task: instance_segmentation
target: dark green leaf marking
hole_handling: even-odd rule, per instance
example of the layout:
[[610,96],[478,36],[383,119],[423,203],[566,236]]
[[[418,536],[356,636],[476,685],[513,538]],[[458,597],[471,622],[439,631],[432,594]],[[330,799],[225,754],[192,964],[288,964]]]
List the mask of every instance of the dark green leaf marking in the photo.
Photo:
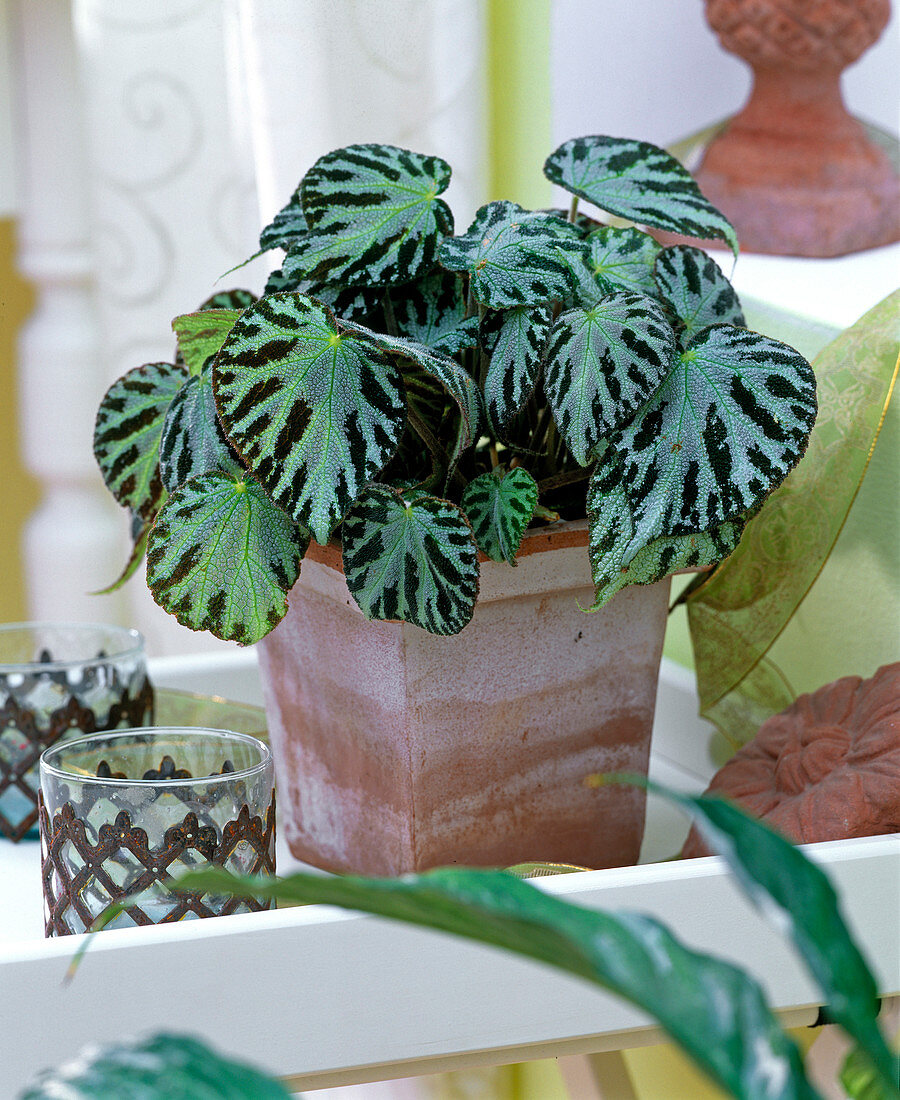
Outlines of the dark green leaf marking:
[[174,397],[167,413],[160,439],[159,455],[160,473],[165,488],[170,492],[189,478],[214,470],[242,475],[243,467],[238,456],[228,441],[217,416],[212,388],[212,365],[210,361],[200,374],[189,378]]
[[701,250],[687,246],[675,246],[661,250],[655,264],[655,278],[659,294],[678,320],[679,337],[683,346],[702,329],[712,324],[726,323],[744,328],[745,320],[737,294],[714,260]]
[[283,879],[236,879],[223,870],[214,868],[188,874],[181,881],[182,889],[274,898],[295,903],[326,903],[364,911],[447,932],[516,952],[593,982],[632,1003],[657,1020],[675,1042],[728,1093],[744,1100],[817,1100],[817,1094],[805,1079],[800,1053],[778,1024],[758,983],[740,968],[686,948],[657,920],[639,913],[594,911],[563,901],[505,872],[448,868],[401,879],[371,879],[298,873]]
[[184,625],[196,630],[210,630],[216,637],[245,645],[258,641],[275,627],[287,611],[287,595],[297,578],[310,537],[298,529],[251,478],[241,478],[216,471],[189,480],[179,487],[162,508],[149,536],[147,559],[147,580],[155,601]]
[[533,477],[522,466],[505,473],[499,468],[481,475],[468,484],[462,496],[461,505],[471,524],[479,548],[492,560],[517,565],[516,556],[522,538],[532,519],[538,500],[538,489]]
[[201,1096],[218,1100],[289,1100],[289,1095],[281,1084],[246,1065],[222,1057],[205,1044],[191,1037],[161,1033],[145,1038],[91,1048],[57,1069],[43,1071],[18,1100],[51,1100],[62,1097],[72,1100],[169,1100],[198,1100]]
[[366,484],[383,468],[397,447],[405,421],[405,401],[398,367],[378,351],[372,340],[341,329],[330,310],[304,295],[285,293],[265,297],[245,312],[235,325],[214,364],[213,383],[218,412],[229,438],[274,502],[323,544]]
[[693,179],[680,163],[663,150],[651,143],[604,136],[588,136],[567,141],[551,154],[545,163],[544,172],[548,179],[608,212],[638,223],[701,239],[713,237],[725,240],[736,256],[739,245],[734,229],[728,221],[702,194]]
[[634,538],[623,559],[627,565],[640,547],[657,538],[706,531],[753,509],[785,478],[804,452],[816,414],[815,385],[812,368],[792,347],[733,326],[719,325],[702,330],[676,359],[666,379],[626,428],[616,434],[595,476],[606,480],[608,469],[627,495],[634,521]]
[[411,281],[434,267],[441,238],[453,232],[452,214],[445,202],[437,197],[447,188],[451,167],[438,157],[420,155],[389,145],[369,144],[341,148],[320,158],[304,178],[300,186],[303,210],[309,230],[292,241],[288,255],[291,273],[300,273],[317,283],[380,286]]
[[440,261],[447,269],[468,273],[470,277],[470,292],[479,303],[494,309],[544,305],[551,299],[565,300],[575,293],[578,283],[576,269],[588,252],[579,229],[554,215],[529,211],[509,201],[488,203],[478,211],[472,224],[465,235],[445,240],[440,249]]
[[582,465],[589,465],[594,450],[607,434],[628,421],[649,397],[669,371],[676,348],[674,333],[659,303],[643,295],[623,292],[602,299],[590,309],[574,309],[561,314],[552,328],[546,352],[544,388],[559,429],[575,459]]
[[159,444],[165,417],[170,404],[187,377],[185,370],[173,364],[153,363],[133,369],[112,384],[100,404],[94,430],[94,453],[107,487],[119,503],[137,513],[146,521],[152,521],[161,502],[164,490],[159,470]]
[[541,363],[550,329],[551,315],[550,306],[540,308],[520,307],[511,310],[486,312],[481,325],[481,342],[491,356],[485,380],[484,391],[489,417],[496,429],[502,431],[525,404],[535,389],[540,373]]
[[179,350],[185,364],[192,375],[198,375],[205,364],[215,356],[240,314],[240,310],[207,308],[191,314],[179,315],[172,322],[172,327],[176,334]]
[[413,491],[402,494],[384,485],[369,486],[347,514],[342,528],[343,562],[348,587],[367,619],[407,621],[437,635],[454,635],[463,629],[472,617],[478,590],[477,546],[463,511],[453,503]]

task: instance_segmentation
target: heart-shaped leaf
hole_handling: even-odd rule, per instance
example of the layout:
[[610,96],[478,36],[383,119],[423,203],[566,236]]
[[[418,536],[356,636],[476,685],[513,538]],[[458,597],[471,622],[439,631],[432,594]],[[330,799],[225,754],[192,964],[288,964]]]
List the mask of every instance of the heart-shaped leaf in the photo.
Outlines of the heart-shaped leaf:
[[661,923],[643,913],[594,911],[552,896],[506,872],[450,868],[393,880],[295,873],[283,879],[236,878],[218,867],[187,873],[178,889],[253,897],[274,897],[290,903],[324,903],[360,910],[451,933],[512,951],[592,982],[634,1004],[656,1020],[682,1050],[731,1095],[744,1100],[818,1100],[818,1095],[805,1079],[799,1050],[780,1028],[758,983],[740,968],[684,947]]
[[116,1100],[198,1100],[201,1096],[218,1100],[289,1100],[289,1094],[281,1084],[246,1065],[222,1057],[205,1044],[191,1037],[163,1033],[141,1039],[89,1048],[61,1067],[43,1072],[21,1095],[19,1100]]
[[236,288],[228,290],[216,292],[210,296],[197,308],[201,311],[215,309],[237,310],[241,311],[257,301],[257,295],[248,290],[240,288]]
[[727,862],[745,893],[766,915],[777,910],[779,927],[787,931],[823,994],[830,1019],[846,1030],[868,1053],[890,1096],[899,1096],[897,1059],[891,1054],[881,1034],[877,1021],[879,1002],[875,980],[841,916],[837,896],[826,875],[787,839],[728,801],[719,798],[682,795],[651,785],[652,789],[687,809],[707,843]]
[[172,327],[176,334],[179,351],[191,375],[199,375],[204,365],[217,354],[229,332],[240,315],[240,310],[211,308],[179,316],[172,321]]
[[259,241],[261,251],[265,252],[275,248],[280,248],[287,251],[296,239],[308,231],[308,226],[302,206],[300,187],[298,186],[285,206],[277,212],[272,221],[262,230]]
[[669,370],[676,347],[675,336],[660,304],[642,294],[620,293],[606,297],[590,308],[565,311],[553,325],[546,351],[544,389],[565,443],[580,465],[589,465],[594,450],[607,434],[628,421],[658,386]]
[[730,223],[702,194],[693,179],[680,163],[663,150],[651,143],[604,136],[588,136],[567,141],[551,154],[545,163],[544,173],[551,182],[611,213],[638,223],[701,239],[713,237],[725,240],[736,256],[738,249],[737,237]]
[[455,460],[463,450],[474,444],[480,432],[483,404],[480,392],[475,382],[463,367],[455,360],[416,341],[375,332],[360,325],[352,323],[342,323],[342,329],[370,342],[373,348],[388,355],[399,356],[414,363],[426,374],[438,381],[455,403],[460,413],[461,421],[457,445],[451,458]]
[[478,319],[475,315],[466,319],[462,280],[450,274],[438,272],[414,284],[410,284],[394,295],[392,306],[398,334],[447,355],[453,355],[478,343]]
[[578,303],[586,307],[607,294],[624,291],[636,292],[652,297],[657,297],[659,293],[653,275],[654,264],[660,251],[660,246],[651,236],[637,229],[602,226],[586,238],[590,248],[588,263],[597,287],[597,294],[593,299]]
[[644,545],[636,544],[634,538],[634,522],[629,502],[617,478],[617,467],[611,469],[601,461],[593,473],[589,485],[587,504],[589,520],[589,553],[596,594],[591,610],[598,610],[623,588],[632,584],[651,584],[679,570],[714,565],[729,555],[736,548],[745,524],[743,517],[723,523],[709,530],[683,535],[656,538]]
[[478,590],[477,547],[465,515],[459,507],[447,501],[413,491],[402,494],[384,485],[369,486],[348,512],[342,528],[343,562],[348,587],[367,619],[407,621],[437,635],[454,635],[463,629],[472,617]]
[[229,443],[217,416],[212,388],[212,364],[208,363],[200,374],[192,376],[185,382],[172,401],[166,416],[160,440],[159,455],[160,473],[164,487],[170,492],[189,478],[214,470],[240,475],[244,472],[239,458]]
[[453,215],[444,201],[436,197],[448,187],[451,169],[445,161],[384,144],[354,145],[333,151],[318,160],[301,182],[302,206],[310,230],[294,240],[288,252],[292,272],[301,271],[310,280],[321,283],[378,286],[408,282],[429,271],[435,265],[440,240],[453,231]]
[[445,240],[441,246],[440,261],[448,269],[469,273],[470,292],[479,303],[494,309],[543,305],[552,299],[564,300],[576,291],[577,279],[573,271],[573,258],[581,264],[588,251],[579,229],[554,215],[524,210],[515,203],[500,200],[481,207],[465,235]]
[[155,516],[164,492],[159,470],[159,451],[160,437],[168,408],[187,376],[184,368],[168,363],[152,363],[131,370],[113,384],[102,399],[96,418],[93,444],[95,456],[106,485],[117,501],[149,522]]
[[669,375],[632,422],[612,439],[610,457],[603,462],[621,463],[620,480],[633,512],[635,537],[624,558],[626,565],[639,547],[654,539],[708,530],[751,510],[783,480],[802,455],[816,414],[815,383],[812,367],[793,349],[770,338],[731,326],[719,325],[702,330],[675,360]]
[[471,524],[479,548],[492,560],[517,565],[516,557],[522,537],[531,521],[538,501],[538,489],[534,478],[521,466],[504,473],[499,467],[493,471],[482,474],[468,484],[462,496],[461,505]]
[[301,559],[310,541],[250,478],[241,478],[219,472],[211,472],[183,483],[165,503],[149,535],[147,558],[147,583],[157,603],[192,630],[208,630],[217,637],[245,645],[258,641],[276,626],[287,610],[287,595],[299,575]]
[[680,323],[679,336],[683,347],[698,332],[709,325],[724,323],[740,327],[745,327],[745,320],[737,294],[714,260],[700,249],[687,246],[675,246],[661,250],[655,264],[655,279],[661,297],[671,308]]
[[491,422],[498,429],[504,429],[528,400],[533,392],[540,374],[541,363],[551,324],[551,312],[549,307],[534,308],[521,307],[511,310],[486,312],[481,325],[481,342],[491,356],[485,380],[484,393]]
[[285,293],[263,298],[239,318],[215,361],[213,381],[217,407],[228,437],[273,500],[324,545],[352,502],[388,461],[399,443],[405,419],[405,403],[399,371],[368,339],[340,330],[331,311],[304,295]]

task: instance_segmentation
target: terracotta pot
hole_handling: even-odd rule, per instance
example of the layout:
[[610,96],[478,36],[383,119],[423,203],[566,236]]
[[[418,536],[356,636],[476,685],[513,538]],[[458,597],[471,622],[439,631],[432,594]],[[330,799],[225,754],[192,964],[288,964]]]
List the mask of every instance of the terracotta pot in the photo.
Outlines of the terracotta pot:
[[706,17],[725,48],[746,60],[753,68],[754,86],[746,106],[711,143],[695,175],[702,191],[733,221],[743,249],[756,252],[828,257],[888,244],[900,238],[900,181],[888,155],[871,140],[862,124],[847,113],[840,89],[840,73],[878,39],[890,15],[890,0],[706,0]]
[[367,623],[346,589],[338,547],[315,548],[305,561],[284,622],[260,644],[260,659],[286,837],[295,857],[330,870],[391,875],[452,863],[501,866],[531,860],[605,867],[635,863],[644,827],[645,793],[630,787],[588,788],[584,781],[590,773],[617,771],[646,772],[669,590],[668,580],[619,593],[602,612],[587,615],[579,609],[593,602],[585,522],[558,525],[526,534],[517,567],[483,561],[479,599],[471,623],[457,637],[437,637],[404,623]]

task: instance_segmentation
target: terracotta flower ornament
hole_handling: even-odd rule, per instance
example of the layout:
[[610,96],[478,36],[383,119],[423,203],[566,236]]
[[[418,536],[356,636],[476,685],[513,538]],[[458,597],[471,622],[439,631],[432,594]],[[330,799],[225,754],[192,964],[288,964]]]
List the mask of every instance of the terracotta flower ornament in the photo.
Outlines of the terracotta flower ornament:
[[[811,694],[801,695],[789,708],[765,722],[754,740],[742,749],[715,775],[707,792],[728,796],[799,844],[900,831],[900,662],[884,666],[870,680],[845,676]],[[709,854],[696,831],[692,830],[681,854],[686,858]]]

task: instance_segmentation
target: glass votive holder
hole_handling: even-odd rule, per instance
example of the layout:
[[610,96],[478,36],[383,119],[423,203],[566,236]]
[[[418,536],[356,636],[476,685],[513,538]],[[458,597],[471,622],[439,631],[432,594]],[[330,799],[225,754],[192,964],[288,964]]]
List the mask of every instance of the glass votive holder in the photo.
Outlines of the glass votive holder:
[[152,725],[154,717],[154,695],[146,670],[143,638],[137,630],[115,626],[80,623],[15,623],[0,625],[0,834],[18,842],[37,826],[39,778],[38,762],[42,752],[62,738],[124,727]]
[[269,909],[272,901],[175,892],[171,881],[187,870],[216,865],[237,874],[275,875],[275,806],[273,762],[267,745],[250,735],[219,730],[178,727],[159,727],[101,734],[59,743],[41,756],[41,855],[46,936],[84,933],[112,902],[133,897],[127,908],[105,927],[118,928]]

